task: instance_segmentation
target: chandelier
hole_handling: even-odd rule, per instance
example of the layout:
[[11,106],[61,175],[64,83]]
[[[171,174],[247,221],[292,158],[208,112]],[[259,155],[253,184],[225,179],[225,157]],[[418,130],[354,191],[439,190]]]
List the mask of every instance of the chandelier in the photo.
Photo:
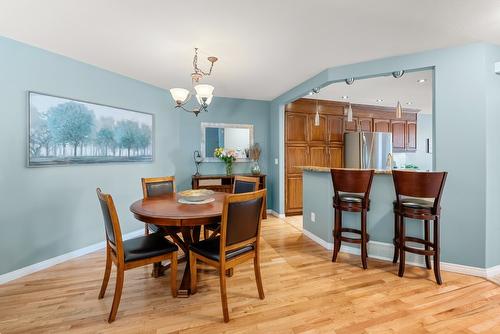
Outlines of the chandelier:
[[199,81],[205,76],[210,76],[214,65],[214,64],[219,58],[211,56],[207,58],[211,65],[208,71],[204,71],[198,67],[198,48],[195,48],[195,54],[193,60],[193,65],[194,71],[191,75],[193,86],[194,84],[195,96],[199,105],[192,110],[185,108],[186,103],[188,102],[193,94],[189,90],[182,88],[173,88],[169,90],[176,104],[174,108],[180,108],[188,112],[192,112],[197,116],[202,111],[208,111],[208,107],[212,100],[214,87],[207,84],[199,84]]

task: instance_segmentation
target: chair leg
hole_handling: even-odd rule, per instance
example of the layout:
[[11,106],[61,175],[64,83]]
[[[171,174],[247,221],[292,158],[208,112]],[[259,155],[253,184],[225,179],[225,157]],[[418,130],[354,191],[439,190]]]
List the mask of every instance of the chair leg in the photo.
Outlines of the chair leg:
[[361,213],[361,257],[362,261],[363,269],[367,269],[367,234],[366,227],[367,213],[364,209]]
[[394,214],[394,238],[393,240],[394,248],[393,263],[397,263],[399,255],[399,249],[398,245],[399,239],[399,215],[395,213]]
[[209,237],[209,230],[204,227],[203,230],[204,241],[205,239],[206,241]]
[[259,298],[263,300],[265,297],[263,287],[261,274],[260,267],[260,257],[257,251],[254,258],[254,269],[256,280],[257,287],[259,295]]
[[171,253],[171,263],[170,267],[171,275],[170,283],[171,289],[171,294],[173,298],[177,298],[177,262],[178,264],[177,257],[177,251]]
[[226,283],[225,268],[221,267],[219,271],[220,283],[221,300],[223,313],[224,321],[225,322],[229,322],[229,317],[228,306],[226,290]]
[[98,299],[102,299],[104,296],[106,291],[110,276],[112,264],[112,261],[109,246],[107,246],[106,249],[106,259],[105,270],[103,279],[99,295],[98,294]]
[[117,272],[116,283],[113,301],[111,310],[109,315],[108,322],[109,323],[113,322],[115,320],[118,309],[120,303],[123,285],[124,279],[124,270],[121,266],[117,266]]
[[197,291],[197,264],[195,254],[191,251],[189,251],[189,262],[191,279],[190,284],[190,290],[191,294],[195,294]]
[[147,223],[145,225],[145,234],[146,236],[149,235],[149,227]]
[[399,216],[398,223],[399,221],[399,243],[400,259],[398,277],[403,277],[405,269],[405,244],[404,240],[405,236],[405,231],[404,218],[403,216]]
[[[425,241],[430,242],[430,233],[429,228],[430,230],[430,224],[429,220],[424,220],[424,237]],[[432,268],[431,266],[430,257],[429,255],[425,255],[425,260],[427,270]],[[430,250],[430,246],[429,245],[425,245],[425,250]]]
[[341,232],[341,228],[342,224],[341,222],[342,216],[341,218],[342,213],[340,209],[335,209],[335,216],[333,236],[334,240],[334,247],[332,259],[332,262],[336,262],[337,257],[340,250],[341,244],[341,238],[340,240]]
[[439,217],[436,217],[433,223],[434,231],[434,257],[433,255],[434,261],[434,272],[437,284],[441,285],[442,281],[440,273],[440,243],[439,222]]

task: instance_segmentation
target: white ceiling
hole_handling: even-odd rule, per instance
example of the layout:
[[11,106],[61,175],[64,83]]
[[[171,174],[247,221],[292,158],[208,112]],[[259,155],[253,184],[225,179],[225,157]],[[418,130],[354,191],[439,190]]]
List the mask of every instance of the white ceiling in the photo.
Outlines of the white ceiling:
[[[401,78],[396,79],[391,76],[384,76],[360,80],[356,80],[352,85],[348,85],[344,82],[335,83],[321,89],[319,93],[314,95],[304,96],[307,98],[313,98],[362,104],[386,106],[395,107],[399,100],[404,108],[409,108],[420,109],[422,113],[428,114],[432,114],[432,102],[433,98],[432,85],[433,73],[431,69],[426,71],[421,71],[405,73]],[[419,83],[422,78],[425,82]],[[348,97],[346,100],[342,97]],[[379,99],[383,101],[376,101]]]
[[258,0],[246,1],[224,0],[190,0],[176,1],[154,0],[0,0],[0,35],[12,38],[164,88],[175,86],[189,87],[193,49],[197,45],[205,55],[215,55],[220,58],[210,82],[216,86],[215,95],[270,100],[328,67],[476,41],[487,41],[500,44],[500,4],[498,0],[301,0]]

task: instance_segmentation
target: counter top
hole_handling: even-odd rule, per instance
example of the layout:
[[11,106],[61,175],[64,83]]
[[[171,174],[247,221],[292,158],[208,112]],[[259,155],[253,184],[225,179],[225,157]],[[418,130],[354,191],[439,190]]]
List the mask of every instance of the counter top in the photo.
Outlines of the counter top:
[[[295,166],[295,168],[298,168],[304,171],[315,172],[319,172],[330,173],[330,168],[326,167],[314,166]],[[393,171],[389,170],[375,170],[375,174],[380,174],[391,175]]]

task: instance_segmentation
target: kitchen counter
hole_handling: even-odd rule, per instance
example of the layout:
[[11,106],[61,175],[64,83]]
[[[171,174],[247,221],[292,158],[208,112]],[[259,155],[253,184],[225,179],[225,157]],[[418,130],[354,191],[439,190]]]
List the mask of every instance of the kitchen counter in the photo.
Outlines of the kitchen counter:
[[[329,167],[311,166],[295,166],[295,168],[298,168],[304,171],[314,172],[329,173],[330,173],[330,169]],[[381,174],[392,175],[392,171],[390,170],[375,170],[375,174]]]

